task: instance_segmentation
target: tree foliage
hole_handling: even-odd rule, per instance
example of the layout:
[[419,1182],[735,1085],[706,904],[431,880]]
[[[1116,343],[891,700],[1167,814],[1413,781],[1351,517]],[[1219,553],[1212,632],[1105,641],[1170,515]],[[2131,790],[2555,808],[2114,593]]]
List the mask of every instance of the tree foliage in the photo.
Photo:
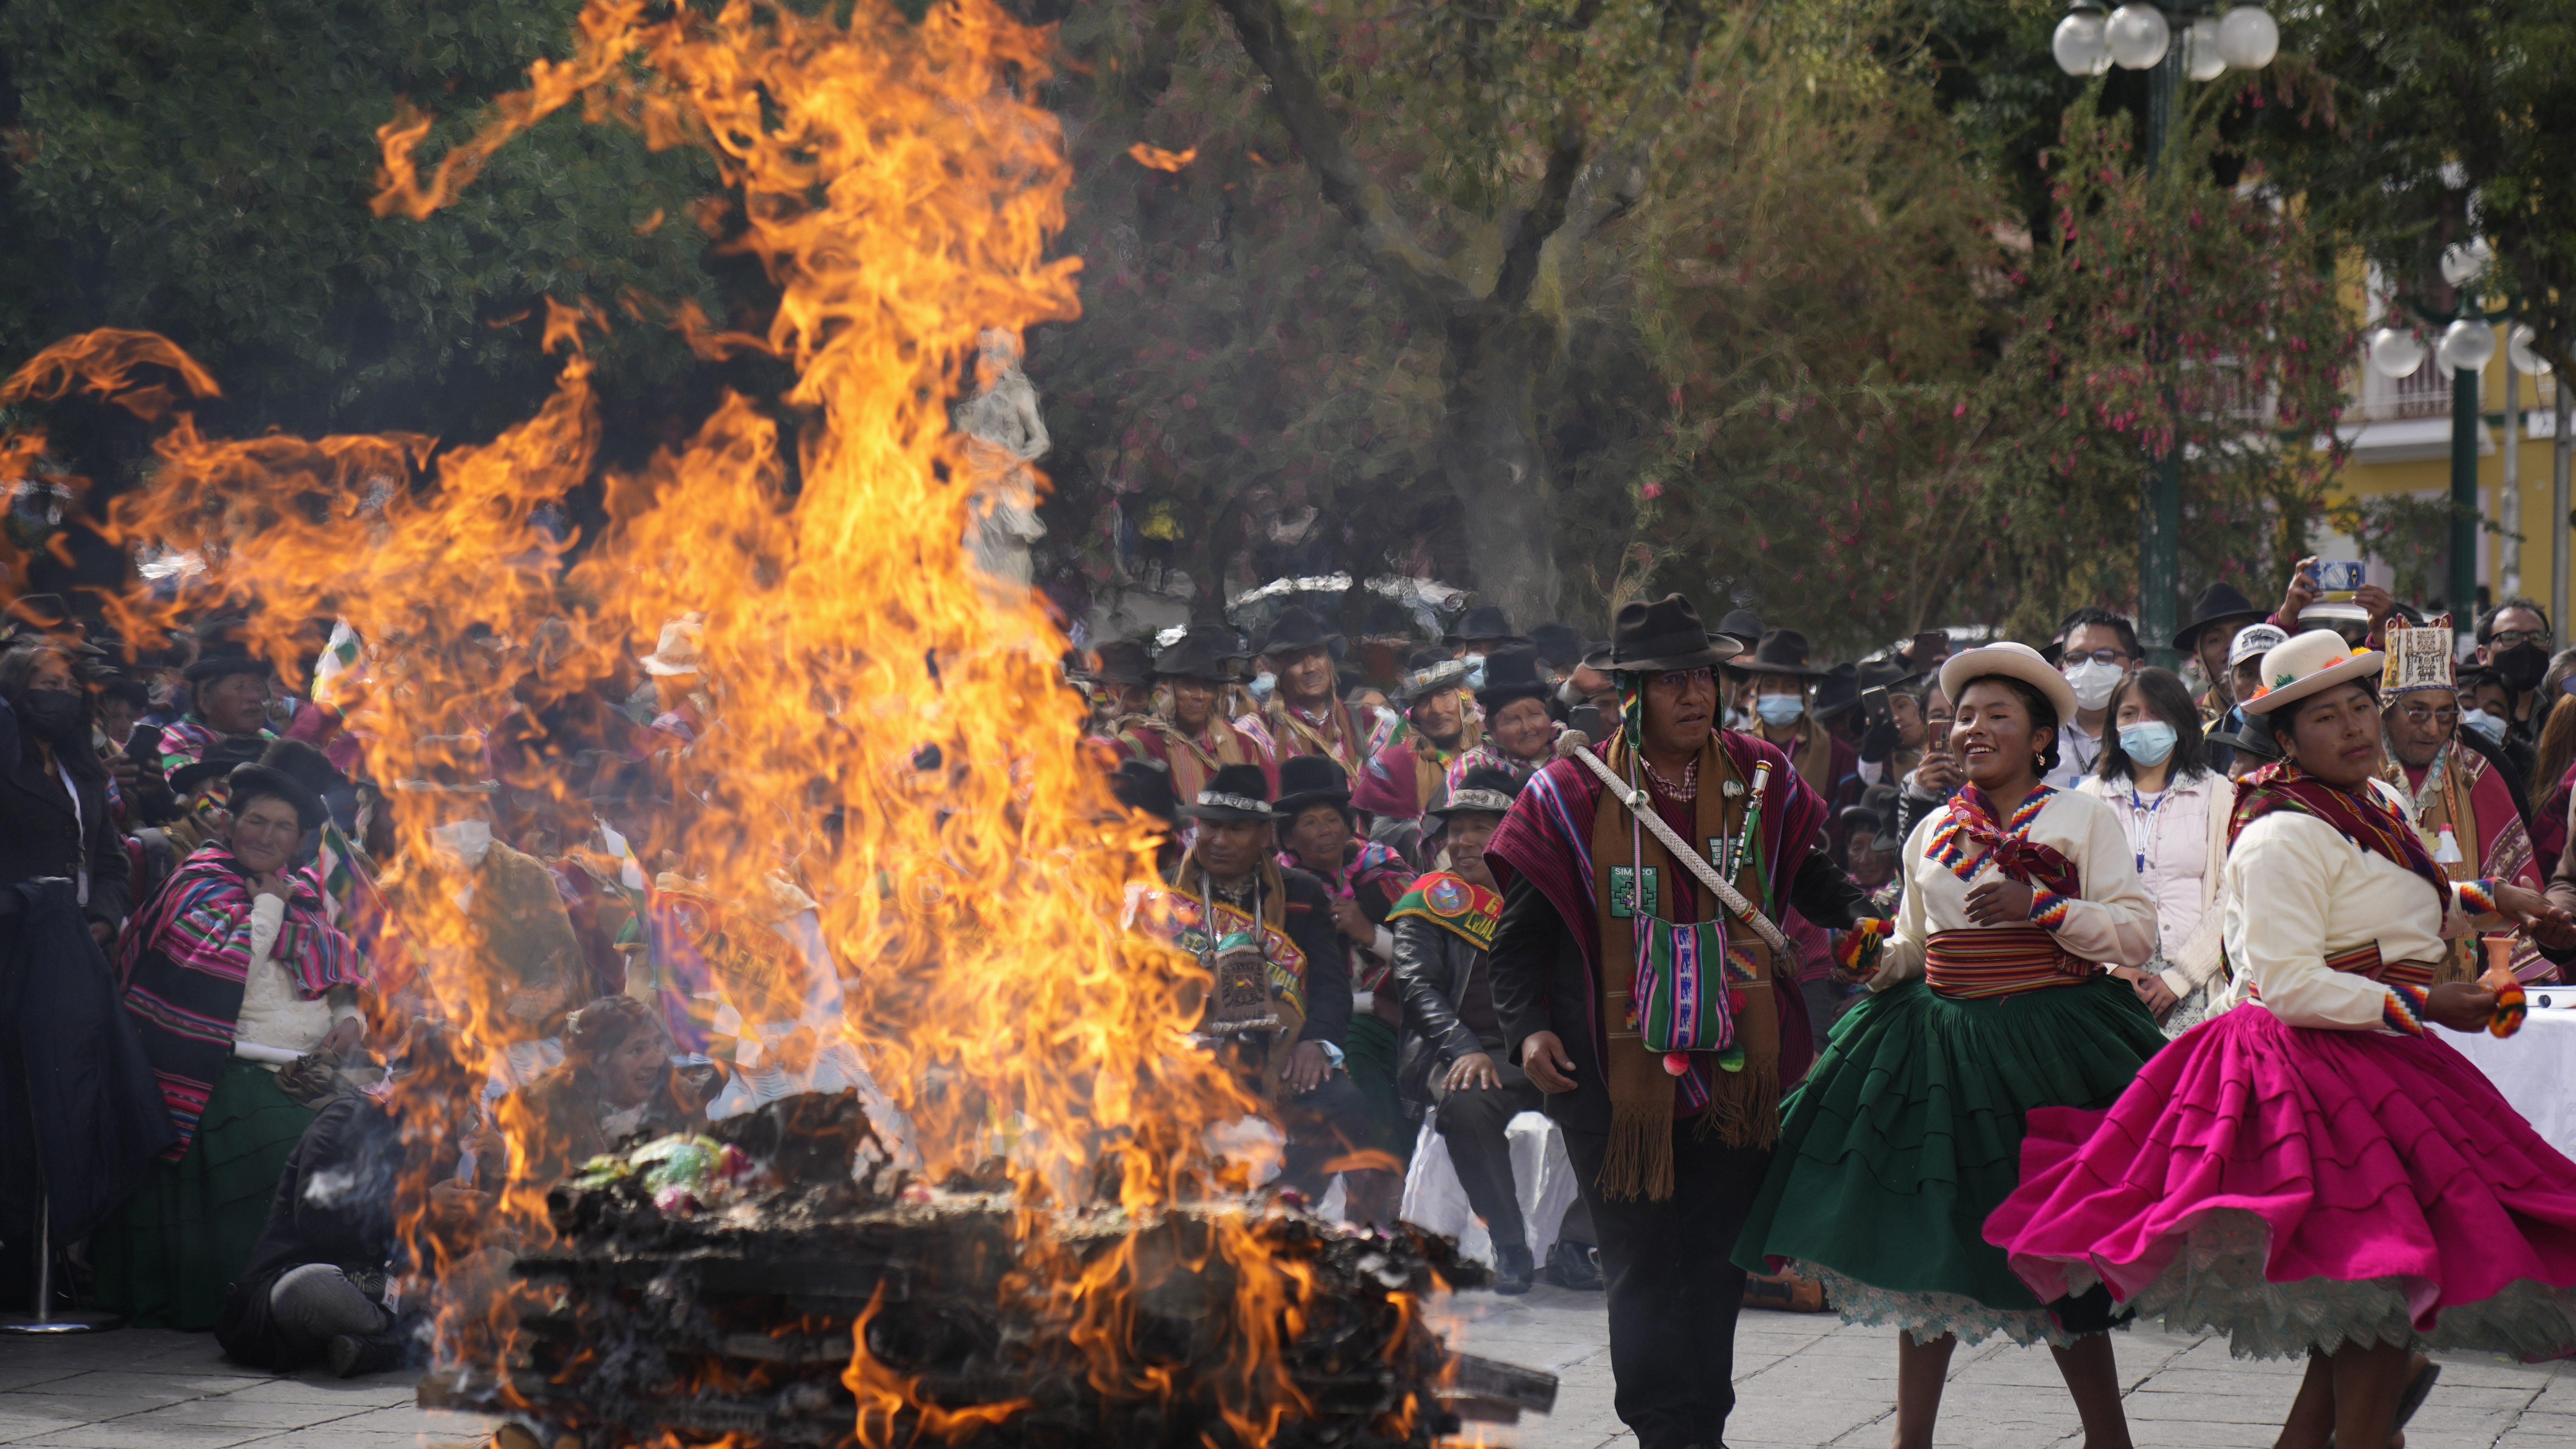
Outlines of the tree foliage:
[[[0,292],[0,353],[21,359],[60,336],[102,324],[159,330],[211,367],[228,391],[209,424],[244,433],[272,424],[303,433],[400,428],[487,436],[535,406],[553,371],[535,343],[546,297],[620,319],[631,295],[725,310],[690,203],[713,188],[713,170],[692,151],[651,152],[632,133],[560,115],[499,159],[472,196],[423,223],[369,214],[379,160],[376,134],[404,95],[444,116],[434,146],[461,136],[485,98],[523,84],[532,59],[565,55],[576,1],[222,0],[12,0],[0,9],[0,40],[17,94],[6,184],[9,228]],[[596,350],[609,395],[656,397],[692,364],[685,345],[659,325],[624,325]]]

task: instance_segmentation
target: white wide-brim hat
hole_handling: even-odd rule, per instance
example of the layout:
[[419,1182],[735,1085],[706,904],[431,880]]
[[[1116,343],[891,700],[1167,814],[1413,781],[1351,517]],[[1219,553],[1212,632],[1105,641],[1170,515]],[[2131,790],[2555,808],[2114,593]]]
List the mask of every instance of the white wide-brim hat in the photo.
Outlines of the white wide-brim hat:
[[2074,691],[2062,673],[2031,647],[2017,642],[2003,642],[1973,648],[1949,657],[1940,667],[1940,688],[1956,710],[1962,688],[1969,682],[1986,675],[2001,675],[2021,680],[2038,688],[2057,710],[2057,719],[2051,723],[2061,728],[2075,719],[2078,707]]
[[2341,635],[2330,629],[2315,629],[2296,635],[2263,655],[2260,680],[2253,695],[2239,704],[2248,713],[2263,714],[2341,683],[2372,680],[2382,671],[2385,655],[2375,650],[2355,651]]

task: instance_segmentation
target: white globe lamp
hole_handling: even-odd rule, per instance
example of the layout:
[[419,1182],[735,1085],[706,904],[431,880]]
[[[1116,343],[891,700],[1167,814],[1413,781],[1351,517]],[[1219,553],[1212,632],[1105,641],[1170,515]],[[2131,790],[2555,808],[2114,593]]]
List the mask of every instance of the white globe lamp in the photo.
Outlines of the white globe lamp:
[[2183,33],[2184,72],[2194,82],[2212,81],[2228,69],[2219,49],[2220,22],[2215,17],[2203,16],[2193,20]]
[[2259,70],[2268,65],[2277,53],[2279,42],[2278,24],[2259,5],[2235,5],[2218,23],[2218,52],[2225,66],[2244,70]]
[[2083,77],[2099,74],[2108,68],[2109,56],[2104,11],[2097,5],[2083,5],[2072,9],[2061,21],[2052,38],[2052,52],[2061,69],[2071,76]]
[[2496,350],[2495,329],[2483,320],[2464,318],[2452,322],[2444,331],[2437,349],[2442,362],[2453,371],[2482,369],[2492,358]]
[[2422,364],[2427,350],[2423,343],[2409,331],[2383,327],[2371,334],[2366,345],[2367,358],[2373,369],[2389,379],[2403,378],[2414,374]]
[[2106,36],[2112,61],[2124,69],[2140,70],[2152,68],[2163,59],[2171,43],[2170,27],[2161,11],[2152,4],[2123,4],[2111,13],[2106,24]]

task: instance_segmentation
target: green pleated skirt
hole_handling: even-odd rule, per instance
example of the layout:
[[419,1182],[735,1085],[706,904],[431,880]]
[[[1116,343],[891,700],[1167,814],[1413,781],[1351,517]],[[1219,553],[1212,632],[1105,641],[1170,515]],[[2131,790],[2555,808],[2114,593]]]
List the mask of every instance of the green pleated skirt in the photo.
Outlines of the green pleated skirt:
[[2042,1338],[2061,1343],[2111,1326],[2114,1312],[2106,1289],[2044,1307],[1981,1234],[1985,1219],[2017,1185],[2026,1112],[2042,1106],[2108,1109],[2165,1038],[2128,984],[2103,973],[2075,985],[1965,1001],[1936,995],[1920,979],[1865,997],[1843,1016],[1807,1079],[1783,1102],[1781,1140],[1735,1252],[1736,1263],[1759,1273],[1770,1259],[1792,1259],[1823,1282],[1846,1320],[1905,1327],[1921,1340],[1952,1331],[1971,1341],[1997,1331],[2026,1343]]
[[253,1062],[230,1060],[214,1085],[197,1134],[178,1163],[156,1158],[137,1193],[93,1235],[91,1251],[99,1306],[125,1314],[136,1327],[199,1331],[213,1328],[229,1286],[249,1260],[290,1154],[315,1114],[278,1088],[274,1075]]

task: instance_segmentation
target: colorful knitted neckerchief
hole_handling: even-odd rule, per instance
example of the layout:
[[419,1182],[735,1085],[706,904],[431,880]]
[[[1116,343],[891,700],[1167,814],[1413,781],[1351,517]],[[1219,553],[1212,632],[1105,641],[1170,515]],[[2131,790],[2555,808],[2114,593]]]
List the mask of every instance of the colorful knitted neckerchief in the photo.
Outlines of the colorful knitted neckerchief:
[[1964,882],[1970,882],[1988,858],[2002,875],[2060,896],[2073,896],[2077,890],[2077,868],[2055,849],[2027,839],[2028,830],[2056,790],[2043,784],[2034,786],[2007,822],[1998,825],[1990,800],[1974,786],[1963,787],[1951,796],[1943,822],[1928,841],[1926,856]]
[[2357,792],[2331,786],[2287,760],[2264,766],[2243,780],[2227,832],[2230,846],[2250,823],[2278,810],[2293,810],[2323,820],[2357,847],[2411,871],[2432,886],[2446,910],[2453,896],[2449,875],[2433,860],[2411,823],[2391,804],[2366,784]]

